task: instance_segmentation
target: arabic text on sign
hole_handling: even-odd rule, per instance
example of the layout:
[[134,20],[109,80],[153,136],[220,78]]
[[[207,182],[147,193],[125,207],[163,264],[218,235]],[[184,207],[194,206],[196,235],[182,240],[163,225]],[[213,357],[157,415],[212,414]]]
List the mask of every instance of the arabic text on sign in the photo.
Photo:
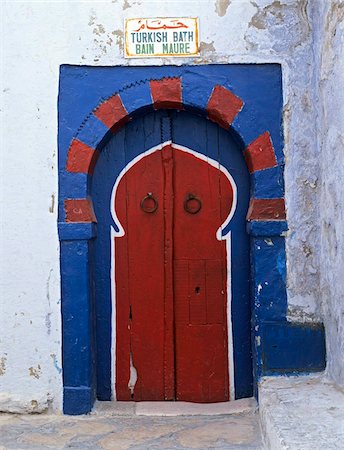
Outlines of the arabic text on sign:
[[138,30],[135,31],[140,31],[141,29],[145,29],[145,28],[150,30],[165,29],[187,28],[189,27],[178,20],[174,19],[169,20],[169,23],[166,23],[162,24],[162,21],[158,19],[153,20],[149,21],[148,19],[145,20],[141,19],[137,22],[140,26]]
[[129,19],[126,24],[126,57],[153,56],[192,56],[198,54],[198,34],[197,19],[190,18],[176,19]]

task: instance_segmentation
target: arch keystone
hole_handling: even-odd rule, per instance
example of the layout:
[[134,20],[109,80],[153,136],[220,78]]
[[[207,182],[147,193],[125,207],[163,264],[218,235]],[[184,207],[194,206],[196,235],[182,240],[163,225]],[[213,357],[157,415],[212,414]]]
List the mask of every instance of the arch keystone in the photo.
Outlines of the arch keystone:
[[163,108],[172,109],[183,109],[181,79],[179,78],[164,78],[160,80],[151,80],[150,83],[151,94],[153,102],[154,109],[165,109]]

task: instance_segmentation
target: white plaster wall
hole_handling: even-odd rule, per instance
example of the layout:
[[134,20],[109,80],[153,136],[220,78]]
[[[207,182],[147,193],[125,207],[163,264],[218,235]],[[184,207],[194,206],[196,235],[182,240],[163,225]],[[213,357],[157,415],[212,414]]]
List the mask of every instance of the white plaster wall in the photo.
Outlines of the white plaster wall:
[[[316,141],[313,82],[314,75],[311,25],[307,0],[237,0],[171,1],[110,0],[106,1],[43,1],[2,2],[4,47],[2,85],[3,119],[1,156],[3,164],[1,198],[3,203],[1,245],[1,274],[0,409],[21,410],[43,410],[49,406],[58,411],[61,407],[61,334],[59,272],[59,250],[56,226],[57,164],[57,103],[59,66],[66,63],[83,65],[188,64],[254,62],[281,62],[283,66],[285,103],[284,110],[287,206],[290,231],[287,239],[289,312],[291,320],[312,320],[319,315],[319,264],[318,192],[319,152]],[[182,16],[200,17],[201,59],[171,59],[123,60],[123,22],[125,17],[164,16]]]
[[321,226],[321,297],[326,331],[328,364],[327,369],[328,375],[344,388],[344,215],[344,208],[343,204],[344,194],[344,1],[331,0],[315,11],[315,18],[318,22],[319,33],[315,35],[315,45],[319,68],[317,81],[318,93],[318,142],[321,153],[321,166],[322,172],[320,210]]

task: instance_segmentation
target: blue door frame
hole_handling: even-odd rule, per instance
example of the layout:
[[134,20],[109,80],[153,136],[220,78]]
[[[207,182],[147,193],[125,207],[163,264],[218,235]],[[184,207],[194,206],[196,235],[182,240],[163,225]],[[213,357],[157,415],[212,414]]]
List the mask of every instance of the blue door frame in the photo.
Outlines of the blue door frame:
[[[250,270],[252,315],[251,316],[254,392],[261,375],[300,373],[322,370],[326,363],[323,325],[291,324],[287,320],[285,235],[287,230],[284,201],[283,169],[284,165],[282,123],[282,86],[281,67],[276,64],[258,65],[228,65],[141,67],[97,67],[61,66],[59,100],[59,236],[61,243],[61,303],[62,307],[64,408],[65,414],[82,414],[90,411],[96,396],[97,364],[96,347],[96,299],[94,293],[94,246],[97,233],[97,222],[92,203],[92,175],[98,156],[109,141],[128,121],[158,109],[177,109],[209,119],[238,137],[250,177],[250,204],[247,216],[247,232],[250,236],[251,266]],[[110,399],[108,390],[102,399]]]

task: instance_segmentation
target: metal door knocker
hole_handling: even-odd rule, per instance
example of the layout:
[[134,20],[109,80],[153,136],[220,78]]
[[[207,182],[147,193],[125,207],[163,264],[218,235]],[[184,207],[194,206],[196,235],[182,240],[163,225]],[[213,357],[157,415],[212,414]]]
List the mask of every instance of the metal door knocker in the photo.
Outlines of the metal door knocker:
[[184,207],[185,211],[191,214],[196,214],[200,211],[202,207],[202,203],[200,199],[196,196],[190,193],[189,193],[186,198],[184,202]]
[[151,192],[148,192],[146,196],[141,200],[140,206],[143,211],[147,213],[153,213],[157,210],[158,206],[158,202]]

